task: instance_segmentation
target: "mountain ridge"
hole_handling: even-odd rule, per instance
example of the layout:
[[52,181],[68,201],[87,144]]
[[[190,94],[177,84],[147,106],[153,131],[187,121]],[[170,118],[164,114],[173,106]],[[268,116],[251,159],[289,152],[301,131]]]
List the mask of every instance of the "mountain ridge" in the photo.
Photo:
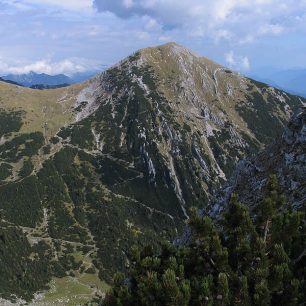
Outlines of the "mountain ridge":
[[[65,86],[84,82],[94,77],[97,73],[97,71],[91,71],[80,73],[75,73],[70,76],[63,74],[50,75],[45,73],[37,73],[32,71],[25,74],[11,74],[2,76],[2,80],[13,82],[20,85],[36,89],[39,87],[41,87],[37,89],[49,89],[56,88],[56,86],[61,86],[65,85]],[[44,86],[47,88],[42,88]]]
[[258,71],[256,71],[250,74],[250,77],[280,89],[288,92],[292,94],[299,95],[305,98],[306,94],[305,86],[306,82],[306,69],[298,69],[276,70],[275,68],[271,68],[271,72],[267,69],[263,69]]
[[54,75],[50,75],[43,73],[36,73],[32,71],[26,74],[19,74],[21,75],[11,74],[3,76],[2,77],[3,79],[13,81],[24,86],[29,87],[33,86],[34,85],[47,85],[52,86],[64,84],[71,84],[73,83],[72,79],[67,76],[63,74]]
[[[306,201],[305,192],[306,162],[306,106],[290,120],[281,137],[273,146],[268,147],[254,158],[238,166],[235,174],[229,182],[232,187],[227,193],[226,202],[209,216],[204,211],[200,215],[196,209],[192,211],[184,236],[173,243],[163,242],[160,250],[155,250],[150,246],[132,248],[129,254],[130,264],[125,273],[116,273],[111,288],[100,302],[104,306],[114,306],[120,304],[128,306],[154,304],[160,306],[171,304],[183,306],[218,305],[301,305],[305,299],[305,207]],[[293,177],[295,188],[291,188]],[[296,189],[300,189],[297,197]]]
[[268,180],[270,175],[275,175],[278,181],[279,186],[279,190],[286,198],[286,202],[290,202],[293,209],[302,209],[306,202],[306,187],[303,181],[306,176],[306,158],[305,154],[306,130],[306,105],[304,105],[297,114],[293,116],[281,136],[271,145],[254,157],[240,162],[222,192],[218,195],[219,199],[208,210],[210,215],[219,215],[226,207],[233,193],[237,194],[242,202],[249,206],[251,210],[255,210],[263,198],[266,192]]
[[[4,297],[9,298],[13,293],[30,301],[36,291],[56,277],[68,280],[71,273],[78,280],[83,279],[86,268],[91,268],[95,282],[110,281],[115,270],[124,270],[128,262],[126,256],[131,243],[156,245],[157,237],[172,239],[181,232],[192,205],[201,208],[206,206],[214,193],[229,176],[237,161],[252,152],[256,152],[271,141],[288,120],[291,113],[305,100],[243,77],[204,58],[198,57],[185,48],[176,44],[169,44],[158,47],[143,49],[86,82],[64,88],[38,91],[0,83],[0,116],[9,123],[0,133],[0,205],[5,235],[12,237],[21,236],[22,240],[11,238],[10,247],[22,253],[26,261],[10,270],[0,265],[14,286],[5,286]],[[2,259],[8,262],[7,252]],[[0,284],[5,282],[0,273]],[[31,254],[35,254],[35,260],[31,261]],[[20,274],[18,281],[13,277]],[[27,289],[30,281],[32,290]]]

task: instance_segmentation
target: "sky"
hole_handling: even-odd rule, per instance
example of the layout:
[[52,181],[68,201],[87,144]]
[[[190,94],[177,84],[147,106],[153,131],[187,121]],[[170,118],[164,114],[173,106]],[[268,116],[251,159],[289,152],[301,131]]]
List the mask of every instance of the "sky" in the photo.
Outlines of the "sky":
[[173,41],[183,45],[221,64],[245,74],[264,74],[266,70],[306,69],[306,0],[0,0],[0,75],[12,73],[17,74],[34,72],[53,74],[63,73],[69,75],[80,72],[102,70],[117,62],[140,48],[162,44]]

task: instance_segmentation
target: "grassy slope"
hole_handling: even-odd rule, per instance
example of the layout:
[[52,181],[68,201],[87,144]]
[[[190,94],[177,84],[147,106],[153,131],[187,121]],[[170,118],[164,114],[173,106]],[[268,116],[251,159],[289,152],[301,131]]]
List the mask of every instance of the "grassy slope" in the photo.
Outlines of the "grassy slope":
[[35,90],[0,82],[0,108],[11,111],[14,110],[24,111],[23,124],[20,131],[22,133],[26,133],[39,131],[43,132],[46,137],[50,138],[63,126],[71,122],[73,118],[72,111],[72,107],[75,103],[76,97],[81,90],[86,86],[86,83],[79,84],[63,88],[48,90]]

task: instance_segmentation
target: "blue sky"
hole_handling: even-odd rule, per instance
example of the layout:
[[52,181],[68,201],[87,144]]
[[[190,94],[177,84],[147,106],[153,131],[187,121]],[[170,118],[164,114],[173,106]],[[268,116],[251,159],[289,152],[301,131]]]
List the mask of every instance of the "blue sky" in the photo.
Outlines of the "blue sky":
[[281,69],[306,68],[306,0],[132,0],[0,0],[0,75],[11,73],[26,73],[32,70],[52,74],[63,73],[70,74],[92,70],[101,70],[105,66],[110,66],[139,48],[161,44],[171,41],[175,41],[188,47],[200,54],[243,73],[259,74],[268,69]]

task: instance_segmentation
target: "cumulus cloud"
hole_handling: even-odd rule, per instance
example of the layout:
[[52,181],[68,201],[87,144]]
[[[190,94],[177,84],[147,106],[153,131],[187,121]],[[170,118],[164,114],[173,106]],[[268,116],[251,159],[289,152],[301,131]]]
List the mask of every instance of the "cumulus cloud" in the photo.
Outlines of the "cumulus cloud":
[[261,26],[259,30],[259,33],[264,34],[271,34],[276,35],[280,34],[285,31],[285,28],[279,24],[265,24]]
[[286,65],[287,67],[300,66],[305,63],[306,33],[306,0],[166,0],[0,0],[0,32],[1,38],[0,53],[4,59],[0,65],[0,76],[4,70],[19,72],[37,69],[41,72],[52,73],[79,71],[89,65],[73,58],[91,58],[100,63],[113,64],[137,49],[170,41],[176,41],[217,62],[228,65],[237,70],[253,70],[257,67]]
[[250,62],[248,57],[246,56],[236,56],[234,52],[235,51],[229,51],[229,52],[225,54],[225,58],[227,65],[231,68],[235,70],[242,71],[248,71],[250,68]]
[[137,32],[137,37],[141,40],[146,40],[150,39],[150,34],[148,32],[142,31],[138,33]]
[[0,71],[1,75],[8,74],[25,74],[33,71],[37,73],[44,73],[52,75],[61,74],[72,75],[76,73],[79,73],[91,70],[96,70],[100,66],[95,62],[89,60],[80,58],[66,59],[60,61],[54,62],[49,59],[45,59],[26,64],[22,64],[18,63],[16,64],[12,63],[8,63],[1,58],[0,59]]
[[134,15],[151,15],[152,13],[153,12],[149,12],[145,9],[145,5],[143,5],[142,1],[132,0],[124,0],[106,1],[94,0],[94,4],[99,11],[107,11],[111,12],[120,17],[124,18],[128,18]]
[[[189,31],[190,35],[202,37],[207,36],[214,36],[216,40],[221,39],[229,40],[233,39],[240,43],[254,41],[255,38],[264,35],[277,35],[286,31],[286,28],[295,28],[298,21],[291,17],[295,15],[297,16],[306,9],[306,1],[284,0],[255,0],[251,1],[247,0],[171,0],[94,0],[93,2],[98,11],[103,12],[109,12],[121,18],[126,19],[144,16],[149,16],[163,25],[165,29],[176,27]],[[285,26],[280,23],[286,22]]]
[[231,67],[235,65],[236,63],[236,62],[234,58],[234,53],[235,52],[231,51],[227,53],[226,53],[225,57],[227,64]]
[[65,9],[76,11],[87,9],[90,9],[92,5],[92,0],[43,0],[45,1],[37,0],[20,0],[18,1],[14,1],[16,6],[17,5],[22,4],[27,4],[44,5],[44,6],[48,5],[58,7]]
[[247,56],[243,56],[245,57],[242,57],[241,63],[242,69],[247,70],[251,69],[250,68],[250,62]]

